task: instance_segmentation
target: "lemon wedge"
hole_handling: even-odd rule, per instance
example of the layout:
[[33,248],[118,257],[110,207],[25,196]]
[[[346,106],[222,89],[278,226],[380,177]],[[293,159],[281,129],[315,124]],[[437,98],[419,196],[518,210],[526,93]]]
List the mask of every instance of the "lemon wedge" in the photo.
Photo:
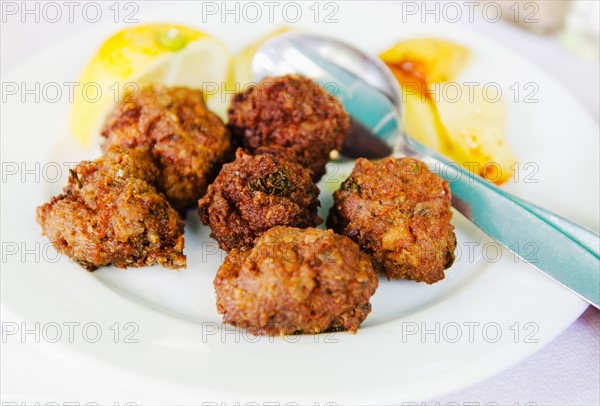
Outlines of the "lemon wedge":
[[[75,137],[84,145],[90,145],[91,141],[99,134],[106,114],[121,100],[128,95],[135,97],[135,93],[145,86],[155,83],[160,83],[170,86],[184,86],[203,90],[218,88],[226,81],[231,58],[228,49],[219,41],[205,33],[186,26],[169,24],[153,24],[128,28],[115,34],[105,41],[89,62],[82,72],[79,82],[80,89],[76,92],[70,115],[70,128]],[[216,97],[217,92],[204,92],[209,103],[211,97]]]

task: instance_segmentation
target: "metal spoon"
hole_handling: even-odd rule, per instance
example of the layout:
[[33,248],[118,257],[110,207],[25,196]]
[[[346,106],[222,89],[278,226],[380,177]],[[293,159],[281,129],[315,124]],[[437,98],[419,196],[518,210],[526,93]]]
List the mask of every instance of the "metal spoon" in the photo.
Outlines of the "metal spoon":
[[412,156],[426,162],[433,171],[450,182],[454,207],[486,233],[517,255],[521,254],[515,247],[534,244],[538,254],[533,258],[525,259],[534,266],[585,299],[596,307],[600,307],[600,237],[595,233],[572,222],[514,196],[471,173],[402,133],[400,129],[400,112],[402,107],[398,85],[392,74],[382,62],[343,42],[316,35],[292,33],[285,33],[264,43],[257,52],[253,61],[253,73],[257,81],[269,76],[297,73],[312,78],[337,96],[351,115],[392,147],[394,156]]

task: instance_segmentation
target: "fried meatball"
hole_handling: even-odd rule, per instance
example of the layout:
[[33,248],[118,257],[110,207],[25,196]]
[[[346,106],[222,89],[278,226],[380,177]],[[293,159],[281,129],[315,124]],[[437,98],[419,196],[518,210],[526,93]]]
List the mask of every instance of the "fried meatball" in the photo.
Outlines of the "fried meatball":
[[354,240],[371,256],[375,269],[392,279],[407,279],[434,283],[444,278],[444,270],[453,264],[456,239],[451,222],[451,196],[448,183],[430,171],[424,163],[412,158],[393,159],[387,158],[379,161],[358,160],[350,176],[334,194],[334,205],[331,209],[327,224],[329,228]]
[[233,250],[227,255],[214,280],[218,312],[223,315],[224,322],[244,328],[255,334],[283,335],[288,334],[315,334],[327,331],[347,331],[355,332],[371,310],[370,298],[378,287],[378,280],[368,256],[360,251],[359,247],[349,239],[331,231],[312,228],[302,229],[279,226],[271,229],[257,239],[256,244],[251,250]]
[[234,248],[252,247],[254,239],[272,227],[282,225],[304,228],[319,225],[323,221],[317,214],[319,203],[319,190],[312,180],[309,174],[301,165],[294,161],[295,155],[288,149],[276,146],[256,148],[254,156],[241,149],[237,149],[235,161],[225,165],[206,194],[199,202],[199,213],[201,221],[212,229],[211,237],[217,240],[222,249],[228,251]]
[[194,206],[217,174],[221,165],[229,159],[233,151],[229,131],[218,117],[208,110],[203,100],[201,91],[178,87],[170,88],[160,85],[153,85],[127,98],[116,107],[109,116],[102,131],[102,135],[106,138],[104,148],[114,145],[125,147],[144,147],[149,149],[160,171],[158,185],[176,209],[181,210]]
[[344,137],[349,128],[349,117],[340,102],[312,80],[298,75],[288,75],[282,77],[266,78],[257,86],[249,87],[245,92],[235,95],[228,113],[229,125],[233,135],[242,146],[252,151],[262,145],[275,144],[290,148],[297,154],[302,165],[309,170],[316,183],[325,172],[325,167],[331,151],[341,149]]
[[178,213],[171,207],[163,194],[158,193],[152,184],[160,174],[147,149],[123,149],[119,147],[111,147],[102,158],[92,162],[84,160],[72,170],[68,183],[61,195],[52,198],[50,202],[37,208],[37,220],[42,228],[42,232],[51,242],[58,252],[65,254],[90,271],[111,264],[120,268],[159,264],[168,268],[180,268],[185,266],[186,260],[182,252],[184,247],[183,222]]

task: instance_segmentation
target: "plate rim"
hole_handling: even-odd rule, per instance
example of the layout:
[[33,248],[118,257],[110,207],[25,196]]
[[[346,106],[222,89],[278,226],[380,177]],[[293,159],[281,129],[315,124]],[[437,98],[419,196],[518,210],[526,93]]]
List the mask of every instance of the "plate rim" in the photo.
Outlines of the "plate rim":
[[[573,302],[572,312],[567,316],[566,314],[561,320],[569,324],[564,325],[563,328],[556,329],[555,334],[543,344],[545,345],[568,327],[572,321],[576,320],[583,312],[587,308],[587,304]],[[39,53],[31,55],[16,66],[3,73],[5,78],[10,76],[13,71],[17,71],[21,67],[31,63]],[[537,70],[543,72],[543,74],[547,76],[546,80],[548,80],[555,86],[561,87],[563,85],[546,74],[541,68],[525,60],[528,65]],[[586,115],[591,117],[588,112],[584,109],[579,101],[573,97],[564,89],[570,97],[569,101],[574,100],[577,104],[577,109],[581,110]],[[6,314],[5,312],[12,313],[10,303],[8,306],[4,299],[4,295],[2,295],[2,312]],[[534,350],[525,356],[519,359],[514,359],[514,362],[509,365],[509,367],[516,364],[535,352]],[[494,375],[502,371],[498,370],[490,373],[488,377],[484,376],[479,382],[490,376]],[[495,45],[502,46],[501,44],[497,44],[494,40],[486,38],[485,41],[493,43]],[[506,50],[513,54],[516,58],[524,60],[521,56],[509,50]],[[63,41],[53,42],[52,47],[55,47]],[[537,347],[536,351],[542,348],[543,345]],[[3,283],[2,289],[4,292],[5,284]],[[18,310],[14,316],[18,318]],[[84,352],[81,354],[89,355],[89,353]],[[69,349],[66,353],[72,353]],[[4,183],[1,187],[5,188]],[[89,359],[95,359],[93,356]],[[69,42],[67,38],[65,42]],[[7,265],[4,263],[3,267]],[[451,391],[457,390],[456,388]],[[501,370],[507,369],[505,368]]]

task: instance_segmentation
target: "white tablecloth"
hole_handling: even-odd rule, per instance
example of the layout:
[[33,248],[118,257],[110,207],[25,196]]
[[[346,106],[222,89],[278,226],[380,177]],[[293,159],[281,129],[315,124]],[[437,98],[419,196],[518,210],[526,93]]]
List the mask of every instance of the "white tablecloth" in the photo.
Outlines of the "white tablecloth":
[[[517,366],[495,377],[475,386],[437,400],[441,404],[484,404],[492,402],[504,405],[526,404],[547,405],[600,405],[600,312],[590,307],[578,320],[548,346]],[[34,345],[18,344],[2,345],[1,382],[3,400],[15,400],[15,396],[37,394],[42,403],[64,398],[67,393],[75,401],[99,401],[94,399],[86,399],[86,394],[95,393],[94,388],[102,387],[122,404],[128,401],[136,402],[131,396],[126,383],[116,384],[107,377],[97,376],[84,365],[75,365],[50,354],[40,353]],[[584,61],[562,49],[554,38],[534,36],[505,23],[477,26],[479,35],[486,35],[503,43],[532,61],[566,85],[597,120],[599,116],[599,84],[600,76],[598,62]],[[78,28],[77,24],[52,26],[31,24],[23,25],[12,21],[2,25],[1,64],[3,72],[19,63],[28,55],[66,35],[72,35]]]

